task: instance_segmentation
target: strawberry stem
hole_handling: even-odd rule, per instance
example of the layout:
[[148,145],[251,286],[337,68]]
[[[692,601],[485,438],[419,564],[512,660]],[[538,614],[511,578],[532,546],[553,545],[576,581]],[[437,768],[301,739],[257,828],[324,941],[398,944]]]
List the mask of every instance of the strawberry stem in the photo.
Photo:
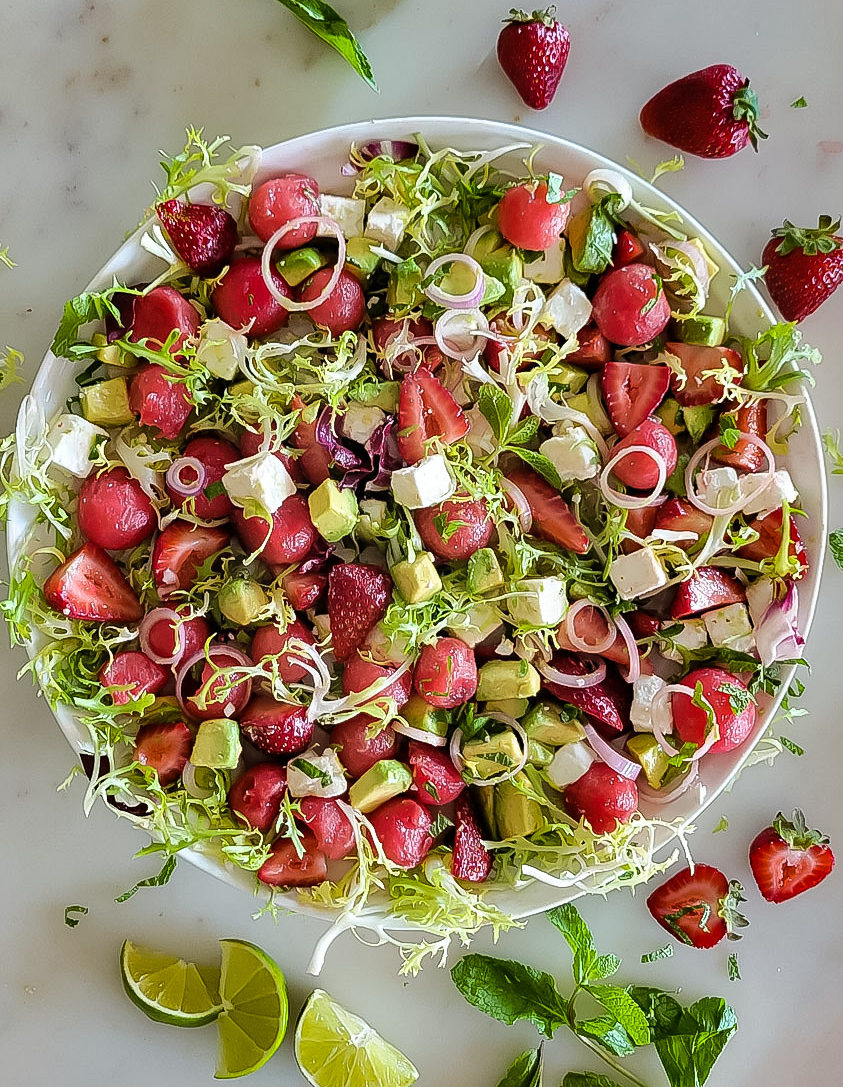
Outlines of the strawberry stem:
[[783,226],[772,232],[772,237],[778,237],[782,239],[775,250],[784,257],[794,249],[799,249],[806,255],[828,254],[842,248],[843,240],[834,233],[840,228],[840,219],[834,220],[828,215],[820,215],[817,228],[799,228],[788,220],[784,220]]
[[750,142],[754,150],[758,151],[758,140],[768,138],[767,133],[763,132],[758,124],[758,117],[759,111],[757,94],[750,87],[748,79],[736,92],[733,98],[733,114],[736,120],[746,122]]
[[540,23],[548,27],[553,27],[556,23],[556,6],[552,5],[546,9],[533,11],[531,14],[519,9],[511,9],[509,17],[503,21],[509,23]]

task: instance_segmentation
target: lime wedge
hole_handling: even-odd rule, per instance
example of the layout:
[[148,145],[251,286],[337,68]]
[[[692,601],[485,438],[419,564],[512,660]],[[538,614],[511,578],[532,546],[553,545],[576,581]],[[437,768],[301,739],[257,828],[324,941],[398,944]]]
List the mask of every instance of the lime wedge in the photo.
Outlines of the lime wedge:
[[224,939],[220,941],[221,951],[220,993],[223,1007],[218,1019],[218,1059],[215,1078],[235,1078],[255,1071],[268,1061],[283,1040],[287,1028],[288,1008],[285,979],[278,965],[263,950],[248,942],[235,939]]
[[135,945],[127,939],[121,947],[120,961],[122,980],[127,995],[149,1018],[157,1022],[187,1027],[204,1025],[215,1020],[222,1010],[218,988],[219,970],[201,967],[171,955]]
[[323,990],[317,989],[312,993],[300,1015],[295,1034],[295,1054],[301,1072],[314,1087],[408,1087],[418,1079],[419,1072],[402,1053],[386,1041],[363,1020],[338,1004]]

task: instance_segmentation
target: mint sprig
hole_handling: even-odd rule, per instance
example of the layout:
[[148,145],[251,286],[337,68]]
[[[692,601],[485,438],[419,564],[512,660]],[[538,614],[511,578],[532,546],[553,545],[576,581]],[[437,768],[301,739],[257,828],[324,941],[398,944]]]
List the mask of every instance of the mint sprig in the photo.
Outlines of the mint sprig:
[[344,18],[332,7],[323,0],[277,0],[282,4],[314,34],[338,52],[349,64],[375,91],[379,90],[370,62]]

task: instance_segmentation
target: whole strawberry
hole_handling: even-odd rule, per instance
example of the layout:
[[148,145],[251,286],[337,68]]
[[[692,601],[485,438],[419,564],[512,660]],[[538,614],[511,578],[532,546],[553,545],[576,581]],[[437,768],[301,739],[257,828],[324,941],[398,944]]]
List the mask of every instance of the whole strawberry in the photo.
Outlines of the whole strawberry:
[[563,74],[570,48],[570,38],[566,29],[555,18],[555,7],[529,14],[513,8],[497,41],[497,55],[502,68],[526,104],[536,110],[544,109],[551,103]]
[[640,111],[640,123],[646,133],[688,153],[707,158],[722,158],[732,156],[749,143],[757,150],[757,141],[767,137],[758,126],[758,100],[747,80],[733,66],[720,64],[707,67],[672,82],[651,98]]
[[778,903],[788,900],[822,882],[832,871],[835,859],[827,838],[820,831],[808,829],[802,812],[796,809],[791,820],[787,820],[781,812],[777,815],[772,825],[761,832],[750,845],[749,862],[760,892],[767,901]]
[[160,203],[156,208],[159,219],[165,227],[176,252],[192,271],[203,276],[216,276],[230,261],[237,242],[237,224],[233,217],[224,209],[215,205],[197,204],[187,204],[175,199]]
[[816,228],[798,228],[786,219],[781,228],[775,229],[763,252],[762,263],[766,266],[765,281],[771,296],[786,321],[800,321],[817,309],[843,283],[843,238],[835,233],[840,228],[840,219],[833,221],[829,215],[821,215]]

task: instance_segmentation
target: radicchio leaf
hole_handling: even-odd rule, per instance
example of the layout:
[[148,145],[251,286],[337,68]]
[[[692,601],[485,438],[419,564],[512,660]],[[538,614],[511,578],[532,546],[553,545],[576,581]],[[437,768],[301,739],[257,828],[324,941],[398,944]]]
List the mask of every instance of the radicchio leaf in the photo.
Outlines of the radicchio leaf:
[[[386,157],[397,163],[414,157],[418,150],[418,144],[410,141],[382,139],[373,139],[355,147],[355,158],[362,162],[367,163],[380,156]],[[342,168],[341,172],[345,176],[353,176],[361,172],[361,166],[354,162],[349,161]]]

